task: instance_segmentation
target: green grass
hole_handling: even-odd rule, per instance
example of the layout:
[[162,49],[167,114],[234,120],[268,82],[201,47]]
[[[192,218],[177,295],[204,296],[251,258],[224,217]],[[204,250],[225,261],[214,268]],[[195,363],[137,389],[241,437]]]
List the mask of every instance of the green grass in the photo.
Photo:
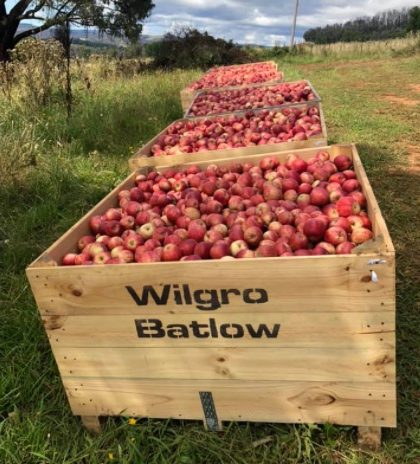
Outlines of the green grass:
[[[140,145],[181,114],[178,91],[198,73],[184,72],[144,75],[129,79],[96,80],[89,92],[78,87],[74,114],[68,125],[64,110],[57,105],[35,110],[0,99],[0,427],[0,462],[25,464],[116,463],[247,463],[345,463],[410,464],[420,460],[420,374],[419,370],[420,314],[418,303],[419,259],[415,252],[419,239],[419,175],[408,169],[407,145],[420,145],[419,106],[397,106],[384,99],[385,94],[420,100],[420,95],[408,85],[418,82],[420,59],[416,57],[364,62],[302,64],[300,60],[281,65],[289,79],[303,77],[310,79],[323,98],[330,142],[356,142],[397,248],[398,360],[398,429],[385,431],[382,449],[378,452],[361,452],[355,445],[355,430],[351,427],[231,424],[223,434],[205,433],[200,423],[171,421],[141,421],[132,427],[122,418],[108,419],[101,437],[90,437],[71,414],[49,346],[24,274],[25,267],[127,174],[127,157]],[[272,440],[254,449],[251,443],[268,435]]]

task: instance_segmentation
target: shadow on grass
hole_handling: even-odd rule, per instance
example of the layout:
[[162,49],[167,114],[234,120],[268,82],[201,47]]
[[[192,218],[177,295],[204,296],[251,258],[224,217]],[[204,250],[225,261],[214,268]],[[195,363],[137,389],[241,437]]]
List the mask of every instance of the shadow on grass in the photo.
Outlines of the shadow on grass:
[[397,345],[398,411],[399,425],[406,431],[415,426],[417,421],[413,411],[418,410],[420,369],[418,362],[418,348],[420,344],[420,337],[418,331],[420,324],[420,314],[418,304],[419,299],[420,261],[419,255],[413,251],[418,247],[420,224],[416,201],[420,196],[419,186],[420,177],[401,166],[401,158],[394,152],[388,149],[361,143],[358,147],[361,157],[387,225],[396,250],[397,308]]
[[8,184],[0,186],[0,194],[2,201],[2,225],[0,229],[1,238],[0,243],[0,263],[6,272],[23,272],[26,266],[58,238],[111,190],[124,175],[118,173],[106,171],[102,174],[99,170],[95,170],[95,164],[87,161],[82,161],[73,169],[71,163],[33,168],[22,178]]

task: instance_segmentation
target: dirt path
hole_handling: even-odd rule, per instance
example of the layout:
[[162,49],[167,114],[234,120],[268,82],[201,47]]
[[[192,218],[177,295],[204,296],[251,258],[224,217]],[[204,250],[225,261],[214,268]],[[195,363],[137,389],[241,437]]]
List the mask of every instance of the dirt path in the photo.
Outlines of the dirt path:
[[416,145],[408,144],[405,146],[408,152],[408,165],[407,169],[410,173],[418,175],[420,175],[420,146]]
[[417,105],[420,104],[420,101],[404,97],[401,97],[391,94],[387,95],[384,95],[384,99],[392,103],[399,104],[406,106],[412,106],[412,107]]

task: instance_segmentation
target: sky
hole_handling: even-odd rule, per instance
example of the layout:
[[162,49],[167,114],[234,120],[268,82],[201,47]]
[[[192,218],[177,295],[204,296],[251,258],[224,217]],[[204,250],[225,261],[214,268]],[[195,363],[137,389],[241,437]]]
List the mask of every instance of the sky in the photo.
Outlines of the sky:
[[[286,44],[290,39],[291,25],[295,0],[266,0],[262,1],[254,0],[154,0],[155,7],[150,18],[146,20],[143,33],[151,35],[162,35],[169,31],[173,31],[184,26],[188,26],[207,31],[214,36],[233,40],[240,43],[254,43],[265,45]],[[362,16],[371,16],[379,12],[390,9],[399,9],[403,7],[410,7],[420,4],[419,0],[300,0],[297,27],[297,39],[302,39],[304,31],[310,28],[346,21]],[[9,0],[5,3],[10,7],[15,1]]]
[[[154,0],[156,6],[151,16],[147,21],[144,28],[144,34],[160,35],[184,25],[192,26],[202,30],[206,30],[213,35],[243,43],[256,43],[264,45],[284,44],[290,40],[291,26],[295,0],[266,0],[262,1],[254,0]],[[304,31],[310,28],[338,22],[344,22],[362,16],[370,16],[388,9],[398,9],[418,5],[420,0],[300,0],[297,28],[297,36],[302,38]]]

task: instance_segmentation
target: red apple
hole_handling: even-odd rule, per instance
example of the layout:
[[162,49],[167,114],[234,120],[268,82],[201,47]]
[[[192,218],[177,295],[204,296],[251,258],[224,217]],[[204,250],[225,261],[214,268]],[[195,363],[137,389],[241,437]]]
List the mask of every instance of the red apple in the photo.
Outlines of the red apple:
[[78,247],[80,251],[83,251],[89,243],[94,243],[96,240],[95,236],[89,235],[85,235],[87,236],[83,236],[78,242]]
[[161,259],[163,260],[161,261],[178,261],[182,258],[182,254],[178,246],[174,244],[169,243],[163,247]]
[[339,244],[344,242],[347,241],[347,232],[342,228],[337,226],[333,226],[326,230],[324,238],[326,242],[330,243],[335,246],[339,245]]
[[236,257],[239,252],[244,249],[247,249],[248,247],[247,243],[243,240],[235,240],[237,241],[233,241],[230,246],[230,251],[232,255],[232,256]]
[[65,255],[62,260],[62,264],[65,266],[70,266],[75,265],[75,260],[78,255],[74,253],[69,253]]
[[358,245],[363,243],[373,238],[373,234],[372,231],[366,228],[362,227],[354,228],[351,234],[351,240],[354,244]]
[[336,253],[339,254],[351,254],[352,250],[355,246],[354,244],[348,241],[346,241],[344,242],[339,244],[336,248]]
[[339,155],[335,157],[333,161],[335,165],[339,171],[344,171],[349,169],[352,165],[352,160],[346,155]]
[[222,240],[218,240],[217,242],[213,243],[211,248],[210,249],[209,253],[211,258],[214,259],[220,259],[230,254],[229,245]]
[[347,217],[351,215],[355,215],[359,214],[361,209],[359,204],[353,197],[349,196],[345,197],[343,197],[338,200],[336,204],[337,210],[340,216],[345,217]]
[[318,241],[322,239],[326,230],[326,226],[323,220],[315,218],[311,218],[304,222],[303,228],[303,232],[310,241],[314,242]]

